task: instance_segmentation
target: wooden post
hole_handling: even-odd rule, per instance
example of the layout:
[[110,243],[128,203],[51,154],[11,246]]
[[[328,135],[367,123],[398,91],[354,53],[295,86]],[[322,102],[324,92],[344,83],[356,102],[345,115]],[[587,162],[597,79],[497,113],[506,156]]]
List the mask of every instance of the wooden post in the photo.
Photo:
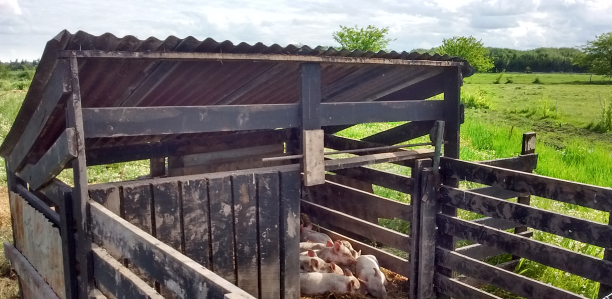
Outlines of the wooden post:
[[154,158],[150,159],[150,175],[153,179],[153,177],[157,177],[164,176],[166,173],[165,157],[160,157],[162,158]]
[[314,63],[303,63],[300,69],[301,73],[300,82],[300,106],[302,137],[302,144],[304,183],[305,186],[311,186],[325,183],[325,169],[323,151],[323,130],[321,130],[321,68],[320,64]]
[[66,299],[74,299],[78,298],[78,286],[77,273],[74,231],[75,227],[74,222],[72,194],[67,190],[60,190],[59,194],[61,195],[59,208],[60,220],[60,234],[62,241],[62,250],[64,274],[64,280]]
[[78,62],[76,56],[71,56],[69,60],[72,92],[67,104],[66,115],[67,122],[66,127],[75,129],[77,141],[77,152],[78,156],[73,160],[72,165],[74,180],[74,186],[72,190],[72,197],[75,207],[75,218],[77,225],[78,244],[76,249],[76,253],[79,264],[80,279],[79,298],[86,299],[95,288],[93,282],[92,251],[91,250],[92,239],[89,230],[87,215],[88,203],[88,186],[85,151],[84,131],[82,110],[78,70]]
[[[523,133],[522,148],[521,155],[531,154],[535,153],[536,136],[536,132]],[[528,205],[530,205],[530,194],[525,196],[519,196],[517,199],[517,203]],[[515,228],[514,233],[519,234],[525,232],[528,230],[527,226],[521,226]],[[521,257],[513,255],[511,259],[514,260],[519,260]],[[533,169],[529,171],[530,173]]]
[[[606,297],[608,295],[612,294],[612,286],[608,285],[600,284],[600,286],[597,299],[601,299],[605,297],[608,298],[612,297],[612,296]],[[612,248],[605,248],[603,259],[604,260],[608,261],[612,261]],[[609,217],[609,226],[612,226],[612,211],[608,211],[610,212]]]
[[409,260],[410,264],[410,275],[409,279],[410,283],[410,298],[418,298],[419,261],[421,233],[421,200],[422,196],[421,192],[422,187],[421,180],[422,169],[425,167],[431,167],[432,163],[430,159],[417,159],[414,164],[411,171],[411,176],[413,179],[414,184],[411,196],[411,201],[410,203],[412,207],[413,215],[410,229],[412,244]]
[[417,276],[418,274],[417,289],[418,289],[416,298],[421,299],[429,299],[435,297],[434,284],[434,277],[437,270],[435,262],[435,249],[438,244],[436,230],[437,200],[438,176],[434,174],[432,168],[421,169],[420,179],[421,183],[421,190],[420,223],[420,239]]

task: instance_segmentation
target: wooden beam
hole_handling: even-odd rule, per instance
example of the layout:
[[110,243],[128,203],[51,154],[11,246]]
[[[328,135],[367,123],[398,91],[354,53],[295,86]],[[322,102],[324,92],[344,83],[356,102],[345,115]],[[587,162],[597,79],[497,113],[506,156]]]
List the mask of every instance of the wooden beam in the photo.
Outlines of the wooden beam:
[[387,101],[365,102],[329,103],[325,103],[321,104],[321,126],[349,125],[378,122],[411,121],[438,120],[444,118],[443,107],[445,102],[433,100],[421,101]]
[[410,224],[410,235],[413,241],[412,244],[410,259],[410,270],[411,276],[409,277],[410,289],[410,298],[418,298],[419,294],[419,276],[420,258],[421,234],[422,196],[422,182],[422,169],[425,167],[431,167],[432,163],[431,159],[419,159],[414,161],[414,164],[411,170],[411,176],[414,185],[410,194],[411,201],[411,205],[413,208],[413,213],[412,220]]
[[480,225],[467,221],[445,215],[439,214],[437,218],[438,229],[443,232],[477,243],[507,251],[509,253],[552,267],[592,280],[607,284],[612,284],[612,262],[603,260],[566,249],[554,246],[541,242],[518,236],[514,234]]
[[436,122],[428,119],[427,121],[413,121],[375,134],[364,138],[361,140],[363,141],[389,145],[399,144],[399,143],[423,136],[430,133]]
[[30,153],[32,148],[55,110],[58,110],[65,102],[70,92],[71,88],[68,79],[69,78],[68,65],[66,61],[59,60],[48,82],[44,92],[41,97],[40,103],[29,120],[37,120],[28,122],[19,140],[8,157],[9,164],[12,171],[19,170],[24,162],[26,156]]
[[[247,298],[254,298],[231,283],[170,247],[111,212],[96,202],[90,202],[91,224],[94,240],[112,255],[128,258],[135,266],[143,270],[153,279],[164,282],[171,291],[180,298],[218,298],[227,293],[238,293]],[[144,251],[147,255],[141,255]]]
[[506,290],[525,298],[557,298],[578,299],[583,297],[565,290],[514,273],[485,263],[480,261],[463,256],[458,253],[441,248],[436,248],[435,252],[436,256],[436,263],[443,266],[466,275],[488,283],[499,288]]
[[444,294],[454,298],[486,299],[502,299],[499,297],[485,292],[485,291],[448,277],[444,275],[436,273],[434,277],[434,285],[436,292]]
[[325,161],[325,171],[332,171],[340,169],[350,168],[373,164],[395,162],[405,160],[410,160],[422,158],[427,158],[433,156],[433,151],[429,149],[418,149],[414,150],[408,150],[400,152],[386,153],[367,155],[363,156],[339,159]]
[[44,280],[25,257],[9,242],[5,240],[4,245],[4,255],[9,260],[12,267],[20,278],[20,281],[26,286],[21,286],[28,289],[34,296],[34,298],[40,298],[59,299],[52,289]]
[[425,80],[423,80],[405,88],[381,98],[378,100],[385,101],[405,101],[422,100],[430,98],[435,96],[444,92],[444,85],[439,83],[444,81],[446,74],[443,72]]
[[60,220],[59,215],[40,199],[35,195],[28,190],[22,185],[18,184],[16,187],[16,192],[38,211],[44,215],[54,226],[59,227],[60,225]]
[[313,186],[323,184],[325,183],[325,170],[324,147],[324,137],[323,130],[318,129],[316,130],[302,130],[302,158],[304,186]]
[[94,276],[98,284],[104,292],[117,298],[150,299],[163,299],[163,297],[137,276],[112,257],[104,250],[94,245],[92,249],[93,255]]
[[487,186],[485,187],[481,187],[467,190],[474,193],[493,197],[501,199],[505,199],[505,200],[519,197],[521,194],[517,192],[500,188],[496,187]]
[[60,136],[51,147],[35,165],[28,164],[18,173],[19,177],[26,181],[31,189],[36,190],[48,182],[60,173],[71,160],[77,156],[75,129],[71,128],[67,128]]
[[301,203],[301,212],[311,215],[315,218],[324,219],[326,223],[361,235],[368,239],[399,249],[406,252],[410,252],[411,240],[408,235],[402,234],[378,225],[372,224],[355,217],[328,208],[317,204],[302,200]]
[[300,91],[300,108],[301,130],[317,130],[321,128],[321,65],[314,63],[306,63],[300,65],[300,83],[299,87]]
[[350,168],[331,171],[334,173],[368,183],[378,185],[382,187],[409,194],[411,194],[414,187],[414,179],[410,177],[389,172],[374,169],[365,167],[358,167],[354,168]]
[[612,201],[606,199],[612,198],[612,189],[564,180],[533,174],[470,162],[445,157],[441,157],[441,161],[442,171],[451,176],[457,179],[466,179],[474,182],[542,197],[604,211],[612,211]]
[[514,170],[519,171],[526,172],[530,172],[534,170],[537,166],[537,162],[538,154],[534,153],[530,153],[515,157],[495,159],[495,160],[482,161],[478,161],[477,163],[492,166]]
[[[505,250],[501,249],[488,247],[481,244],[474,244],[458,248],[454,251],[464,255],[468,257],[473,258],[479,260],[483,260],[490,257],[496,256],[502,254],[507,253]],[[533,236],[533,231],[527,231],[517,234],[523,237],[529,238]]]
[[484,217],[478,219],[472,220],[472,222],[492,227],[498,229],[502,230],[506,230],[520,226],[520,224],[514,223],[514,222],[503,219],[488,217]]
[[386,59],[380,58],[350,57],[322,56],[290,55],[281,54],[237,53],[213,53],[191,52],[142,52],[120,51],[82,50],[83,51],[69,50],[58,51],[58,58],[66,58],[72,56],[83,58],[94,59],[108,58],[113,59],[139,59],[170,60],[187,60],[238,61],[248,61],[246,62],[261,61],[300,62],[352,64],[371,64],[392,65],[415,66],[436,66],[440,67],[457,66],[463,66],[464,62],[444,61],[418,60]]
[[420,179],[421,194],[420,213],[419,225],[420,227],[419,237],[418,278],[418,298],[433,298],[435,293],[433,287],[434,275],[436,271],[435,255],[432,249],[435,248],[437,242],[436,219],[436,215],[438,211],[437,202],[437,189],[435,175],[430,167],[426,169],[421,168]]
[[280,256],[281,268],[280,275],[281,281],[280,294],[286,299],[300,299],[299,276],[299,260],[293,257],[299,255],[299,238],[300,234],[299,227],[300,219],[299,221],[301,189],[300,171],[279,171],[280,183],[280,225],[279,229],[280,235]]
[[515,203],[450,187],[442,186],[439,191],[440,193],[439,199],[441,203],[487,216],[509,220],[518,223],[549,233],[605,248],[612,248],[612,226],[605,225],[597,222],[582,219],[528,206],[523,204]]
[[[364,149],[383,146],[385,146],[381,144],[368,142],[329,134],[324,135],[324,143],[325,147],[337,150],[345,150]],[[391,163],[408,167],[412,167],[414,163],[413,161],[396,161]],[[405,149],[393,149],[388,152],[399,152],[406,151]]]

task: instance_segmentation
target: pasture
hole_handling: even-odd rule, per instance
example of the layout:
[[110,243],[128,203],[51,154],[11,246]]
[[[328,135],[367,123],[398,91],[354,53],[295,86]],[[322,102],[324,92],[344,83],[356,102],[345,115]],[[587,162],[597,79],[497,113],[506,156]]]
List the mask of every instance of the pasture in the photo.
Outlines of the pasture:
[[[477,74],[465,80],[463,90],[466,95],[478,94],[489,103],[489,108],[474,109],[466,108],[465,121],[461,128],[461,159],[475,161],[514,156],[520,153],[522,133],[534,130],[538,135],[536,151],[539,155],[538,166],[534,173],[548,176],[608,187],[612,187],[612,132],[600,133],[588,127],[592,123],[596,123],[607,105],[612,102],[612,84],[600,77],[579,74],[505,74],[498,84],[493,84],[500,74]],[[590,281],[528,261],[524,259],[515,270],[519,273],[591,298],[597,295],[598,285]],[[89,183],[95,183],[133,179],[148,172],[148,161],[134,162],[92,167],[88,169]],[[607,224],[609,214],[539,198],[532,196],[532,206]],[[0,91],[0,143],[4,140],[25,95],[25,91]],[[603,254],[603,249],[535,230],[534,239],[601,258]],[[352,127],[338,134],[342,136],[359,139],[402,123],[376,123]],[[14,298],[16,290],[15,280],[10,278],[6,260],[0,255],[0,298]],[[0,195],[0,240],[12,240],[7,195],[4,188]],[[410,201],[405,194],[375,186],[375,193],[404,202]],[[389,228],[404,232],[410,229],[404,222],[386,219],[380,223]],[[381,164],[373,167],[410,175],[409,169],[390,164]],[[6,175],[4,163],[0,163],[0,183],[6,186]],[[465,219],[474,219],[482,216],[465,212],[459,215]],[[68,183],[73,181],[67,172],[61,174],[61,179]],[[496,291],[497,296],[513,298],[501,291]],[[425,137],[410,143],[426,141]],[[541,84],[533,84],[537,76]],[[464,188],[477,186],[462,184]],[[508,77],[513,82],[506,84]]]

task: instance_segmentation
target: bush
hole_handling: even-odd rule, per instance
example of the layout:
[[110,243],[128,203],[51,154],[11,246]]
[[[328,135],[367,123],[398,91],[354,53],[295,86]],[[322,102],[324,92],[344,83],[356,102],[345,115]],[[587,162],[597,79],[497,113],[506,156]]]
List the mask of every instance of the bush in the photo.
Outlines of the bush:
[[19,81],[17,81],[12,84],[13,89],[20,90],[25,90],[29,88],[31,81],[21,80]]
[[590,123],[586,128],[599,133],[603,133],[612,131],[612,99],[606,107],[605,100],[602,104],[602,111],[599,122],[597,123]]
[[481,109],[487,109],[491,107],[491,102],[490,98],[486,94],[486,93],[480,90],[474,93],[469,93],[463,90],[461,92],[461,101],[465,106],[466,108]]
[[534,81],[531,83],[536,84],[544,84],[540,81],[539,77],[536,77]]

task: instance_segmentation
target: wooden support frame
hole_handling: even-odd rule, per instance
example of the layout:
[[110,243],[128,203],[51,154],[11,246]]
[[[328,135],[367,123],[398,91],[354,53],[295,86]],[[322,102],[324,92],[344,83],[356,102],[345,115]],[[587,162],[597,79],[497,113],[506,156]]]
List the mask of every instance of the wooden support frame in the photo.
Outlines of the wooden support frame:
[[434,285],[436,292],[455,298],[485,299],[501,299],[500,297],[492,295],[475,287],[469,285],[441,274],[434,274]]
[[76,134],[74,128],[67,128],[60,136],[51,147],[35,165],[30,164],[26,165],[18,175],[29,184],[29,187],[34,190],[38,190],[42,186],[59,174],[71,160],[77,156],[76,141]]
[[419,226],[420,227],[419,236],[418,277],[417,298],[422,299],[430,299],[435,297],[435,292],[433,287],[434,273],[436,272],[434,251],[432,250],[438,242],[438,238],[436,228],[436,217],[438,210],[436,189],[436,180],[432,168],[420,168],[421,190],[421,196]]
[[396,144],[403,142],[429,134],[436,122],[430,120],[428,121],[413,121],[393,128],[385,131],[380,132],[370,136],[363,138],[362,141],[370,142],[389,145]]
[[29,262],[12,244],[5,240],[4,245],[4,255],[11,263],[12,267],[19,276],[21,281],[24,285],[20,288],[26,288],[37,298],[59,299],[59,298],[48,284],[43,279]]
[[46,204],[39,198],[28,190],[22,185],[18,184],[15,188],[17,193],[27,201],[31,205],[38,211],[44,215],[54,226],[59,227],[60,225],[60,218],[57,212],[54,211]]
[[[423,177],[422,179],[423,170],[427,167],[431,167],[432,163],[431,159],[419,159],[414,161],[414,164],[411,170],[411,175],[414,185],[410,194],[411,198],[411,204],[413,211],[411,226],[411,238],[413,239],[410,258],[410,298],[419,298],[419,273],[421,265],[420,263],[422,238],[421,235],[422,231],[421,218],[423,216],[422,203],[423,194],[422,185]],[[425,212],[432,212],[426,209]],[[432,228],[430,226],[425,228],[426,229]],[[431,223],[426,223],[426,225],[431,225]]]

